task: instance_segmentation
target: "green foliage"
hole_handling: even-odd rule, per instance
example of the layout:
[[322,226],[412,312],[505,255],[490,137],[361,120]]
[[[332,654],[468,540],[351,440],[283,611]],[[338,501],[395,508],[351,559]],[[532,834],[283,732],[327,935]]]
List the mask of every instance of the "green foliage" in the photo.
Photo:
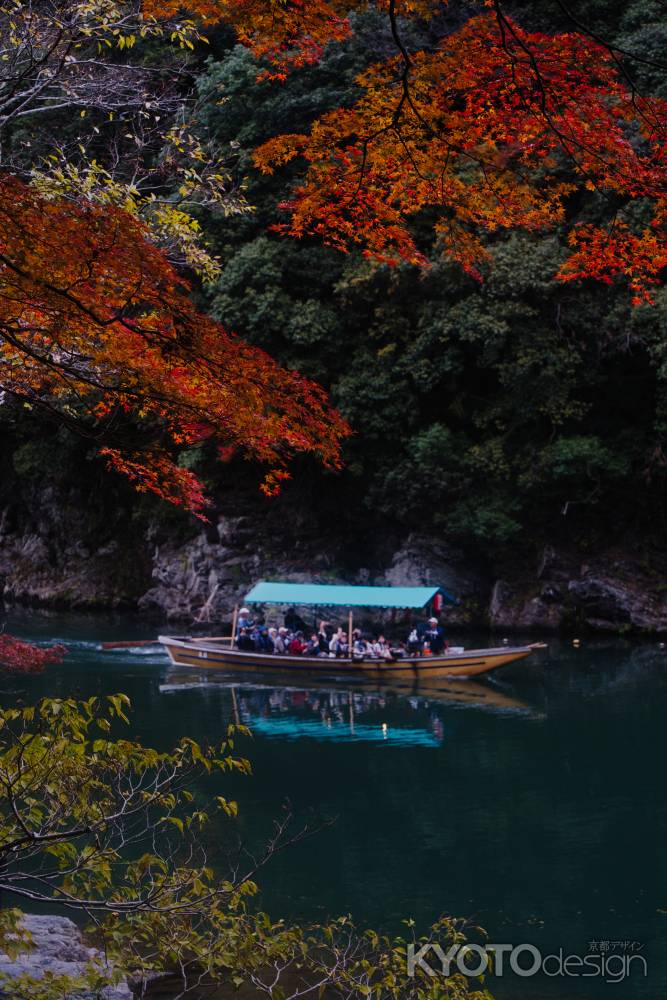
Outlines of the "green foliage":
[[211,301],[213,314],[233,330],[242,331],[245,339],[272,350],[278,350],[284,363],[293,364],[306,374],[323,379],[336,364],[336,353],[343,331],[332,290],[342,271],[343,262],[337,255],[318,247],[307,249],[261,235],[241,247],[229,260],[216,286]]
[[43,976],[36,977],[26,973],[16,977],[0,974],[0,982],[5,1000],[43,1000],[88,1000],[88,998],[104,998],[106,989],[118,978],[91,961],[81,975],[55,974],[47,969]]
[[2,945],[2,949],[11,960],[15,959],[18,955],[32,948],[33,942],[31,934],[23,927],[22,922],[23,912],[19,909],[14,907],[8,908],[0,908],[0,941]]
[[628,474],[628,463],[625,456],[615,454],[596,437],[576,436],[557,440],[554,444],[546,447],[541,454],[544,472],[553,480],[569,479],[577,483],[583,479],[598,480],[604,477],[617,478]]
[[667,94],[667,81],[664,66],[664,55],[667,44],[667,28],[664,5],[658,0],[637,0],[628,4],[621,20],[617,43],[630,53],[637,53],[640,58],[629,62],[629,68],[635,83],[641,91],[656,94],[664,98]]
[[[441,532],[454,537],[471,538],[478,542],[508,542],[520,532],[520,525],[513,515],[518,507],[507,487],[509,471],[500,440],[488,440],[482,445],[474,445],[462,434],[455,435],[445,427],[436,424],[417,434],[410,443],[409,455],[389,470],[378,497],[381,509],[396,510],[407,520],[417,520],[426,507],[429,512],[429,521]],[[490,483],[494,486],[495,497],[491,492]]]
[[[191,892],[202,876],[198,866],[178,872],[183,884],[178,888],[178,877],[167,870],[166,855],[147,853],[131,859],[121,857],[121,848],[142,843],[142,835],[132,829],[141,816],[153,831],[165,828],[165,851],[170,850],[169,828],[175,826],[181,834],[200,829],[209,822],[209,814],[201,810],[190,812],[192,797],[187,787],[195,774],[250,772],[247,760],[233,756],[235,730],[232,726],[220,746],[204,748],[185,736],[171,753],[161,753],[130,740],[110,738],[113,727],[128,720],[129,699],[124,695],[114,695],[102,700],[45,699],[34,707],[6,709],[0,713],[0,887],[20,897],[41,901],[85,900],[89,912],[99,908],[125,912],[150,899],[156,908],[170,908],[183,892]],[[228,802],[217,799],[215,809],[232,810]],[[29,858],[31,876],[21,868]]]
[[[205,849],[215,812],[233,823],[237,812],[235,803],[217,794],[204,804],[204,784],[212,774],[249,773],[248,762],[234,755],[234,741],[244,728],[231,726],[219,747],[204,747],[184,737],[171,752],[160,752],[114,733],[128,719],[129,699],[123,694],[100,700],[47,699],[34,706],[0,710],[0,889],[8,898],[27,899],[80,910],[95,917],[94,938],[103,944],[107,966],[92,961],[80,976],[2,977],[3,996],[52,1000],[97,994],[110,982],[128,974],[141,983],[153,972],[174,974],[183,993],[205,984],[249,985],[276,998],[297,997],[304,989],[334,998],[392,1000],[489,1000],[482,983],[459,974],[431,979],[421,968],[413,978],[407,974],[407,939],[382,937],[376,931],[359,932],[346,917],[325,925],[293,926],[251,909],[256,887],[252,877],[263,859],[240,855],[249,867],[241,872],[233,863],[229,874],[216,870]],[[417,944],[435,939],[445,948],[483,933],[459,920],[443,916]],[[3,910],[0,922],[4,948],[14,955],[31,945],[21,927],[19,910]],[[277,823],[266,858],[284,843],[284,827]]]

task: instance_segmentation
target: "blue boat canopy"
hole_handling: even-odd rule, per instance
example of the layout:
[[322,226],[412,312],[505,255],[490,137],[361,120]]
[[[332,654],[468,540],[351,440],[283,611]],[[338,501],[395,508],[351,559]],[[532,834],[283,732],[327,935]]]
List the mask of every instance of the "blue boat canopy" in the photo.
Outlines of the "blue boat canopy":
[[304,584],[259,582],[246,596],[245,601],[249,603],[268,603],[298,605],[400,608],[424,608],[438,593],[454,604],[457,600],[439,587],[340,586],[336,585]]

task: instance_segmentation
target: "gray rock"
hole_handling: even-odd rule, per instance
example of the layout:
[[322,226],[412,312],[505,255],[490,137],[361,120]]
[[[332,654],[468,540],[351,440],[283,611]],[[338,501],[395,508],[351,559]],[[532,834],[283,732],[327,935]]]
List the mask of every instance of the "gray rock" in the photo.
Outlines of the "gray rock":
[[[79,976],[85,973],[87,967],[92,963],[102,971],[112,973],[100,952],[85,945],[79,928],[68,918],[57,916],[25,915],[22,922],[24,927],[32,936],[34,947],[12,959],[0,950],[0,974],[15,979],[25,974],[40,980],[48,973],[57,976]],[[115,985],[111,985],[103,989],[101,994],[95,996],[94,1000],[132,1000],[133,993],[125,982]],[[71,994],[78,1000],[93,1000],[92,994],[83,993]]]
[[617,581],[610,581],[589,576],[582,580],[570,581],[568,586],[569,594],[575,606],[579,609],[581,616],[590,626],[602,629],[622,625],[627,625],[632,622],[631,597],[627,589]]
[[657,590],[655,581],[647,579],[646,574],[625,565],[616,567],[616,575],[610,575],[608,566],[603,565],[598,572],[596,567],[588,567],[586,575],[582,580],[571,581],[569,585],[569,597],[576,607],[580,618],[592,629],[599,631],[638,630],[659,633],[667,632],[667,603],[661,591]]
[[[539,594],[528,594],[526,585],[512,584],[499,579],[493,586],[488,608],[488,623],[495,628],[551,631],[559,628],[563,620],[563,609],[551,588],[544,586]],[[533,580],[531,589],[535,590],[535,584]]]
[[119,553],[115,546],[105,545],[95,552],[83,544],[72,529],[71,539],[65,548],[51,550],[44,534],[29,531],[20,535],[8,534],[2,537],[0,544],[0,577],[2,584],[0,595],[7,603],[54,606],[83,609],[108,608],[131,606],[134,596],[144,590],[142,561],[130,552]]
[[203,620],[217,621],[230,617],[234,604],[238,603],[254,581],[256,554],[251,552],[243,553],[226,545],[210,543],[203,533],[194,539],[179,546],[166,545],[156,550],[153,562],[153,585],[139,598],[138,607],[142,610],[158,610],[168,619],[194,621],[204,611]]
[[469,624],[479,620],[489,599],[490,583],[486,570],[480,562],[455,547],[431,537],[412,534],[393,555],[391,563],[381,578],[374,582],[395,586],[440,586],[458,599],[458,605],[446,605],[446,620],[453,624]]
[[554,631],[561,627],[564,617],[563,607],[558,603],[552,600],[547,600],[541,595],[530,599],[522,605],[516,624],[519,629]]
[[660,577],[633,558],[615,551],[600,553],[583,564],[572,555],[546,547],[538,561],[537,580],[528,576],[510,581],[498,580],[494,586],[489,604],[489,621],[492,625],[509,629],[531,628],[548,630],[562,628],[572,621],[593,631],[615,632],[632,630],[659,633],[667,633],[667,600]]
[[497,580],[494,584],[492,589],[488,607],[488,616],[490,625],[500,627],[513,627],[517,621],[519,596],[516,590],[508,583],[502,580]]
[[539,556],[536,573],[537,580],[546,580],[556,582],[566,582],[579,571],[577,561],[565,553],[550,545],[545,545]]

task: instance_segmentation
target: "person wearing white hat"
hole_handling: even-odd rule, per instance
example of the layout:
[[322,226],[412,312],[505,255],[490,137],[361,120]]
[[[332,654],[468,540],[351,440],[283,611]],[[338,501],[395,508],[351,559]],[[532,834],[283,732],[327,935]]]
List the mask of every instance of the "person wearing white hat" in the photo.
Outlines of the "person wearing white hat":
[[237,638],[240,633],[241,629],[251,629],[254,624],[254,620],[250,616],[250,610],[246,607],[242,607],[239,612],[237,623]]
[[436,655],[442,653],[445,646],[445,642],[444,629],[438,623],[437,618],[431,616],[428,620],[427,627],[423,634],[424,641],[427,642],[431,653]]

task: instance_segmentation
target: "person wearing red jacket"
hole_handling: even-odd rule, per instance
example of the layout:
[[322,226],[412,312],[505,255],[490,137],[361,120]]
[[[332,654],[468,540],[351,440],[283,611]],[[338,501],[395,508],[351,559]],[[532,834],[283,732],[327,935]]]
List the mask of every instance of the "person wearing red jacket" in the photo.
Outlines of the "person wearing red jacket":
[[306,650],[307,646],[304,640],[303,632],[298,631],[293,637],[289,643],[288,648],[288,653],[295,655],[301,655]]

